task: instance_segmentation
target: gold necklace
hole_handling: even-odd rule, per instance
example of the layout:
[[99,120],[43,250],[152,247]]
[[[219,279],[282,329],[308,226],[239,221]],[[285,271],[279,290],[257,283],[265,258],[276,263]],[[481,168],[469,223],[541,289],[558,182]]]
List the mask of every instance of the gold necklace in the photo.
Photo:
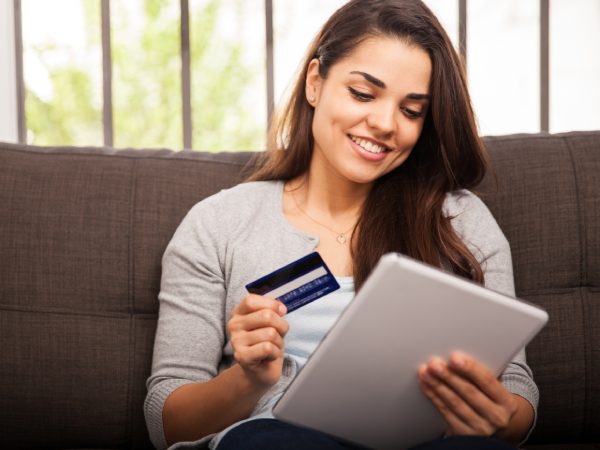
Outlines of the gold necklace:
[[300,212],[301,212],[312,221],[321,226],[325,228],[331,232],[336,236],[336,240],[341,246],[347,242],[349,232],[353,231],[357,223],[355,223],[347,230],[343,232],[338,232],[332,229],[326,225],[315,219],[302,209],[298,203],[292,191],[288,191],[291,195],[296,206]]

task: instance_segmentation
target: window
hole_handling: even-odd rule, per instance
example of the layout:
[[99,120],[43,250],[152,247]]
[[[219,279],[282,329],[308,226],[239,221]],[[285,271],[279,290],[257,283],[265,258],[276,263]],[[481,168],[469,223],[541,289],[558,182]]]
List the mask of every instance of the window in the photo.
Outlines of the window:
[[[304,53],[322,24],[346,0],[85,0],[13,0],[15,20],[14,40],[17,56],[17,83],[26,95],[18,96],[20,140],[41,145],[113,145],[117,147],[163,147],[216,151],[265,149],[267,122],[273,106],[285,100]],[[426,0],[465,59],[474,108],[482,135],[600,128],[600,19],[600,3],[596,0],[507,0],[500,2],[477,0]]]
[[27,0],[22,2],[23,60],[25,92],[25,107],[27,123],[27,142],[39,145],[101,145],[103,141],[102,129],[102,58],[100,40],[100,2],[75,0]]
[[180,20],[179,4],[178,0],[167,0],[148,2],[144,0],[110,0],[110,25],[112,80],[113,140],[115,147],[164,147],[177,148],[182,146],[182,116],[181,71],[179,20]]
[[193,147],[211,151],[236,150],[253,150],[265,148],[267,124],[267,99],[265,29],[265,0],[221,0],[199,1],[190,1],[191,104],[192,113]]
[[295,80],[295,76],[300,69],[300,65],[312,41],[316,36],[320,28],[331,14],[347,1],[341,0],[275,0],[274,5],[273,20],[274,26],[275,68],[274,72],[275,88],[275,98],[277,103],[283,101],[292,88],[292,84]]
[[552,2],[552,12],[550,20],[550,132],[591,129],[596,130],[600,129],[600,2],[596,0],[572,0],[568,2],[558,1]]
[[539,56],[540,42],[540,0],[504,0],[500,2],[476,1],[469,2],[467,46],[468,52],[468,75],[473,105],[478,121],[480,134],[506,134],[518,132],[540,132],[540,60]]
[[437,17],[449,36],[453,43],[455,48],[459,49],[459,9],[457,1],[439,0],[424,0],[424,2],[432,11]]

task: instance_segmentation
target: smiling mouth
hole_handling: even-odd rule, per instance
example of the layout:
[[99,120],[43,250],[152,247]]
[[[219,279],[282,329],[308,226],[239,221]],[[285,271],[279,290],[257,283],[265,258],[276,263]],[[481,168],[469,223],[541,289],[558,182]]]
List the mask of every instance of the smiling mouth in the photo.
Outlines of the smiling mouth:
[[387,147],[376,144],[368,140],[357,137],[352,135],[347,135],[351,140],[358,145],[364,150],[370,153],[377,154],[391,151],[391,149]]

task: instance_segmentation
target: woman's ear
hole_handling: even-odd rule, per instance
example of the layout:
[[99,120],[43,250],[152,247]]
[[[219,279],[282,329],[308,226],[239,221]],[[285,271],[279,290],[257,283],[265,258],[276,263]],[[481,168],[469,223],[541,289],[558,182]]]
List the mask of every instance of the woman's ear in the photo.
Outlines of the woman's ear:
[[306,98],[308,102],[311,106],[315,107],[318,102],[322,83],[322,79],[319,73],[319,61],[316,57],[310,61],[308,68],[306,77],[305,90]]

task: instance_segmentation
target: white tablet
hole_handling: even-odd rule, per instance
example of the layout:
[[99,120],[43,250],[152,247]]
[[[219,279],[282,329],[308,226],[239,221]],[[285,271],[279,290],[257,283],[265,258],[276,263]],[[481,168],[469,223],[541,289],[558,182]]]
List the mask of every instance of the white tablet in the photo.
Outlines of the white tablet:
[[376,449],[393,449],[406,448],[437,437],[444,431],[444,424],[440,415],[418,387],[417,368],[435,355],[447,359],[453,351],[460,350],[478,359],[499,375],[511,360],[540,330],[548,320],[548,314],[539,308],[493,291],[454,275],[398,254],[385,254],[363,286],[274,407],[274,416],[281,420],[319,430],[346,440]]

